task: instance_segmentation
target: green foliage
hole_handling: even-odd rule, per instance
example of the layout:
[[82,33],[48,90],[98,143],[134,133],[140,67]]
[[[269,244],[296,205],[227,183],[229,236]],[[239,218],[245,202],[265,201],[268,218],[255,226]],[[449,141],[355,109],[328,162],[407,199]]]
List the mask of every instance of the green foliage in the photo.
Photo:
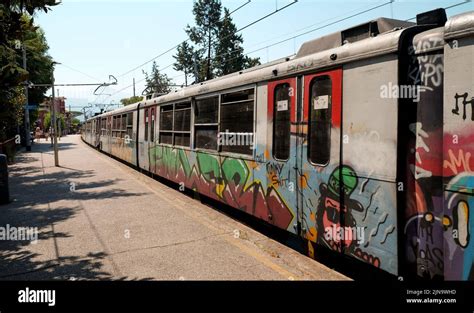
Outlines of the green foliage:
[[[61,125],[61,129],[64,130],[66,127],[65,118],[63,114],[56,114],[57,126]],[[49,112],[45,115],[44,120],[44,126],[46,131],[49,131],[50,126],[52,125],[51,121],[52,117],[51,116],[51,112]],[[77,120],[76,118],[75,120]],[[59,129],[58,130],[59,132]]]
[[[24,43],[26,49],[27,61],[28,81],[37,84],[50,84],[53,71],[52,58],[48,53],[49,47],[46,41],[44,31],[40,28],[35,29],[31,28],[29,29],[25,29],[25,39]],[[48,87],[35,87],[29,89],[29,94],[28,96],[30,104],[40,104],[44,99],[44,95],[48,89]],[[28,19],[25,15],[24,19]]]
[[194,73],[195,69],[194,64],[194,56],[196,52],[194,51],[193,47],[188,44],[186,40],[182,44],[177,47],[177,54],[173,57],[176,59],[176,63],[174,63],[174,69],[177,71],[183,71],[185,74],[185,84],[187,87],[188,83],[187,79],[189,73]]
[[193,12],[195,19],[195,26],[192,27],[188,25],[185,30],[194,46],[189,45],[186,41],[178,47],[178,53],[173,57],[177,60],[174,66],[175,70],[184,72],[186,77],[185,82],[187,86],[187,74],[193,73],[196,82],[212,79],[214,77],[228,74],[261,64],[258,58],[251,58],[244,55],[243,42],[242,36],[236,33],[237,29],[233,22],[228,9],[224,7],[224,12],[222,15],[222,5],[220,0],[199,0],[194,2]]
[[71,122],[72,126],[76,127],[77,126],[81,124],[80,120],[76,118],[73,118]]
[[156,93],[161,94],[165,94],[171,92],[171,79],[165,74],[160,73],[156,62],[153,62],[151,74],[146,73],[148,72],[142,71],[145,75],[146,87],[144,93],[149,94]]
[[13,88],[7,88],[3,90],[0,90],[0,92],[2,99],[0,102],[0,143],[15,136],[18,132],[17,125],[21,124],[23,120],[24,111],[21,104],[25,102],[24,89],[20,87]]
[[141,96],[131,96],[133,97],[125,98],[120,100],[121,104],[125,106],[128,105],[136,103],[142,101],[143,97]]
[[[214,54],[215,46],[213,42],[219,35],[219,25],[221,16],[222,6],[220,0],[198,0],[194,2],[193,11],[196,26],[191,27],[187,25],[186,32],[191,40],[196,46],[196,60],[200,65],[201,68],[198,79],[199,81],[212,79],[213,75],[211,59]],[[202,56],[206,56],[204,60]]]
[[214,68],[217,75],[220,76],[235,72],[260,64],[259,59],[253,59],[244,55],[244,50],[242,46],[243,42],[242,36],[236,33],[237,29],[230,16],[229,10],[225,7],[224,12],[224,17],[220,23],[219,32],[219,40],[216,44],[216,56],[214,60]]
[[[24,84],[28,81],[36,83],[49,83],[52,69],[51,63],[52,59],[47,53],[49,48],[42,30],[34,24],[33,14],[38,11],[48,12],[51,6],[58,4],[55,0],[30,0],[26,1],[4,0],[0,5],[0,141],[17,135],[18,125],[22,125],[25,100],[24,95]],[[29,103],[40,103],[47,88],[29,88]],[[23,70],[22,53],[23,46],[26,50],[27,58],[27,69]],[[31,112],[32,122],[34,122],[36,112]]]

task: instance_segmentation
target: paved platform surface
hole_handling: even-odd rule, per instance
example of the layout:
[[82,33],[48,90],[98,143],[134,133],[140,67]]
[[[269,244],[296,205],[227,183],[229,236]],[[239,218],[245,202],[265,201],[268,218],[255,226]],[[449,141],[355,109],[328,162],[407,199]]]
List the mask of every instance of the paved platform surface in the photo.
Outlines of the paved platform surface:
[[204,204],[92,149],[81,141],[80,136],[74,135],[61,138],[60,143],[60,167],[55,167],[52,150],[49,143],[42,141],[33,145],[32,152],[22,153],[16,157],[16,163],[10,166],[10,192],[13,202],[0,207],[0,227],[37,227],[39,234],[37,242],[24,241],[0,240],[0,280],[278,280],[347,280],[348,278],[284,245],[273,240]]

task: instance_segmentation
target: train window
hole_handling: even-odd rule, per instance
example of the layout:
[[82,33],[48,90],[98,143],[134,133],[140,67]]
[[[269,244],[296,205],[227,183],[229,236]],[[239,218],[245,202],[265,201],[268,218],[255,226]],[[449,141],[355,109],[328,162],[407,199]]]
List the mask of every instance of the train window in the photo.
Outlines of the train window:
[[213,97],[202,99],[196,101],[195,110],[195,147],[197,148],[213,150],[217,150],[218,126],[218,109],[219,111],[218,102],[219,97]]
[[309,143],[308,156],[310,161],[319,165],[325,165],[329,162],[330,154],[330,140],[331,122],[332,96],[332,84],[330,76],[318,76],[313,79],[310,85],[309,91],[310,93],[310,102],[309,131]]
[[169,105],[165,106],[161,106],[160,122],[160,130],[162,131],[167,130],[172,131],[173,129],[173,105]]
[[290,84],[286,83],[275,86],[274,90],[273,131],[273,155],[275,159],[282,160],[288,160],[290,151],[290,136],[291,130],[290,117],[291,107],[290,88]]
[[188,102],[171,105],[161,106],[160,123],[160,133],[159,142],[165,144],[190,147],[191,121],[191,104]]
[[218,123],[218,96],[204,99],[198,100],[196,101],[195,116],[195,123],[198,124]]
[[184,133],[175,133],[174,136],[174,144],[177,146],[184,146],[189,147],[190,145],[190,134]]
[[254,88],[221,95],[221,101],[219,145],[220,145],[223,152],[231,152],[251,155],[253,152],[254,115]]
[[172,105],[167,105],[165,106],[161,106],[160,109],[160,119],[159,128],[160,132],[159,137],[159,142],[163,144],[168,144],[172,145],[173,143],[173,110],[174,106]]
[[117,127],[116,125],[117,133],[117,137],[120,137],[121,123],[121,116],[117,116]]
[[155,110],[153,107],[151,110],[151,123],[150,140],[152,142],[154,142],[155,123]]
[[175,104],[174,111],[174,140],[173,144],[179,146],[183,146],[190,147],[191,121],[191,103],[187,102],[185,103]]
[[112,132],[112,137],[116,137],[117,116],[113,116]]
[[126,133],[128,137],[129,140],[132,139],[133,125],[133,113],[128,113],[127,116],[127,126]]
[[211,150],[217,150],[217,136],[218,130],[217,126],[196,126],[195,135],[195,141],[196,148],[199,148]]
[[107,122],[106,124],[107,119],[106,118],[102,118],[101,121],[101,135],[104,136],[106,135],[106,130],[107,132],[106,126]]
[[191,121],[191,108],[190,103],[185,103],[181,104],[176,104],[175,106],[174,119],[174,130],[177,131],[190,131]]
[[160,143],[165,144],[170,144],[170,146],[173,142],[173,133],[171,132],[160,132],[159,141]]
[[127,128],[126,121],[127,123],[126,119],[126,117],[127,119],[126,114],[123,114],[121,117],[121,127],[120,131],[121,129],[120,137],[123,138],[125,137],[126,131],[126,126]]
[[145,121],[144,139],[146,141],[148,141],[149,126],[148,128],[149,120],[148,109],[145,109],[144,119]]

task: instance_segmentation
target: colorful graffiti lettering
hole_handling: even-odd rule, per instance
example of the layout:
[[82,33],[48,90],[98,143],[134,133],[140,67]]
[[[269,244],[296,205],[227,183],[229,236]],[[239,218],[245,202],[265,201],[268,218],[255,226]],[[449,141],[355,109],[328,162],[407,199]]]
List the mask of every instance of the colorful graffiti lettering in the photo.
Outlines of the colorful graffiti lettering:
[[252,178],[251,168],[256,166],[249,165],[243,160],[231,158],[223,158],[205,153],[196,153],[168,147],[158,146],[153,149],[155,155],[150,160],[156,160],[156,174],[176,182],[183,182],[187,188],[195,190],[201,194],[225,203],[271,223],[280,228],[287,229],[294,218],[293,213],[273,185],[269,185],[266,189],[261,182]]
[[464,152],[463,149],[459,149],[457,155],[457,157],[455,154],[452,149],[448,149],[448,155],[449,159],[448,160],[444,160],[443,165],[444,169],[448,169],[452,172],[450,173],[455,175],[461,172],[472,172],[471,167],[471,153],[469,152]]

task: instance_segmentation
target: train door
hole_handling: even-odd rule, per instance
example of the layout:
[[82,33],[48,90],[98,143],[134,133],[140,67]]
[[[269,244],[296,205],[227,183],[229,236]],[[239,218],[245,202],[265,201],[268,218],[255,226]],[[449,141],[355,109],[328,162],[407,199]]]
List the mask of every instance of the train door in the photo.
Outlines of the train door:
[[350,169],[341,166],[341,120],[342,68],[328,71],[305,75],[298,78],[298,86],[299,102],[297,135],[298,139],[297,150],[298,201],[300,216],[301,233],[308,241],[309,254],[313,255],[314,243],[318,243],[336,251],[342,252],[343,242],[338,232],[344,224],[344,213],[347,207],[346,198],[340,195],[349,193],[351,189],[351,177]]
[[141,110],[140,116],[141,122],[140,120],[139,131],[139,167],[148,171],[149,169],[149,150],[150,128],[150,108],[146,108]]
[[149,109],[150,115],[149,119],[150,123],[149,128],[150,126],[149,141],[148,157],[149,171],[152,173],[156,173],[156,155],[155,151],[156,141],[155,137],[156,137],[155,131],[156,131],[155,127],[156,121],[156,113],[157,107],[153,107]]
[[99,147],[100,139],[100,118],[97,118],[93,120],[94,125],[94,139],[93,143],[95,148]]
[[281,228],[286,229],[291,232],[297,233],[297,200],[296,173],[295,169],[297,164],[296,103],[296,78],[290,78],[282,80],[274,81],[268,83],[268,120],[272,122],[270,133],[269,148],[266,152],[268,162],[266,163],[267,183],[267,198],[273,200],[268,204],[271,205],[271,211],[269,216],[257,216]]

